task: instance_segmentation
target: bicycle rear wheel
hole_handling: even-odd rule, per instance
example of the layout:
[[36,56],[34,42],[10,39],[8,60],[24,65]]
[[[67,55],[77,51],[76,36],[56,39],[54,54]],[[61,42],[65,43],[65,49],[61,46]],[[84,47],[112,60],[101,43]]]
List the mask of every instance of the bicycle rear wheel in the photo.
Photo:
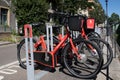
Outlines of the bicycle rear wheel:
[[[17,58],[19,62],[19,65],[24,69],[26,69],[27,65],[26,67],[26,58],[25,45],[25,39],[23,39],[19,44],[17,47]],[[37,48],[34,48],[34,43],[36,43],[36,41],[37,40],[33,39],[33,51],[38,50],[38,51],[41,50],[42,50],[42,48],[40,44]],[[54,44],[58,44],[58,40],[59,41],[57,38],[53,37],[53,40]],[[37,69],[38,67],[38,65],[35,61],[34,63],[34,68]],[[29,44],[30,41],[28,37],[28,44]],[[46,40],[46,37],[43,38]],[[28,46],[29,46],[30,45],[28,45]],[[28,49],[28,51],[29,51],[29,50]],[[28,54],[29,54],[29,53],[28,52]],[[39,63],[39,65],[40,65],[40,64]]]
[[[91,42],[86,40],[82,40],[78,39],[79,40],[74,40],[73,42],[74,44],[78,50],[78,52],[81,57],[81,59],[78,59],[76,55],[73,53],[70,43],[69,43],[65,46],[64,51],[63,58],[65,66],[72,75],[79,78],[85,79],[89,79],[95,77],[96,77],[96,76],[100,71],[102,67],[103,63],[103,58],[101,52],[96,45],[92,44]],[[91,45],[95,52],[91,51],[89,47],[87,46],[90,45]]]
[[[24,69],[26,69],[27,65],[26,67],[26,58],[25,45],[25,39],[23,39],[19,44],[17,47],[17,58],[19,62],[19,65]],[[38,67],[37,63],[34,62],[34,68],[36,69]],[[33,44],[37,42],[35,41],[37,40],[33,39]],[[39,45],[38,49],[42,48],[40,47]],[[29,43],[29,38],[28,40],[28,45]],[[35,48],[33,50],[36,48],[32,47]],[[28,52],[28,54],[29,54],[29,53]]]
[[89,40],[96,44],[98,44],[96,45],[100,48],[98,49],[101,49],[104,61],[102,68],[102,69],[106,69],[110,64],[112,62],[113,56],[113,52],[111,46],[110,47],[109,43],[102,39],[98,38],[90,38]]

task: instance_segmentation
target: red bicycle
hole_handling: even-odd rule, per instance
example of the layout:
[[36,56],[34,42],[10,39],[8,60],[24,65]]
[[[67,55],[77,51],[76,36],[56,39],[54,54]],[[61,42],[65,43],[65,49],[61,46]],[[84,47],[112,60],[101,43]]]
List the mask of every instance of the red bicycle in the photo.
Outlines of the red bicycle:
[[[46,66],[53,68],[55,68],[56,67],[58,63],[63,64],[64,64],[65,68],[73,75],[77,77],[86,79],[95,77],[100,71],[102,67],[103,63],[103,57],[101,53],[101,52],[98,47],[91,42],[87,40],[83,39],[78,39],[80,38],[74,39],[72,39],[70,30],[77,31],[81,31],[81,20],[79,16],[77,16],[73,19],[72,17],[74,16],[70,16],[63,13],[55,13],[57,14],[66,16],[64,18],[64,26],[66,30],[66,33],[62,39],[54,46],[53,50],[48,52],[47,49],[47,47],[45,41],[44,36],[40,36],[40,39],[37,41],[33,39],[34,46],[33,44],[34,49],[33,54],[34,52],[34,67],[38,66],[36,65],[38,64]],[[25,49],[25,39],[23,39],[19,44],[17,47],[17,57],[20,64],[22,68],[26,69]],[[30,25],[34,26],[33,24]],[[28,54],[30,54],[29,51]],[[61,66],[63,66],[62,64]],[[29,42],[29,39],[28,40]],[[23,55],[25,56],[22,56]]]
[[82,18],[82,22],[81,20],[82,24],[81,27],[81,32],[79,36],[77,37],[79,38],[83,38],[87,40],[90,40],[91,41],[99,47],[100,50],[101,48],[101,52],[103,56],[104,62],[102,68],[102,69],[106,69],[110,64],[112,62],[113,56],[113,52],[111,47],[109,43],[101,38],[101,36],[96,32],[94,32],[95,26],[95,19],[91,18],[87,18],[87,17],[80,15]]

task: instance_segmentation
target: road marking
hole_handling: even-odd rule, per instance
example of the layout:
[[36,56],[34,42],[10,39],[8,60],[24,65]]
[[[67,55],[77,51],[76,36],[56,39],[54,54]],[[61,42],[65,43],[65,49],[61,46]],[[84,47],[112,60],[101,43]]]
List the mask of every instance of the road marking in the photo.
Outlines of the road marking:
[[[9,74],[13,74],[17,72],[17,70],[9,69],[15,67],[20,67],[13,64],[17,64],[18,62],[19,61],[15,61],[13,62],[12,62],[8,64],[0,66],[0,73]],[[47,71],[41,71],[35,74],[35,78],[36,80],[40,79],[48,73]],[[0,80],[4,79],[4,76],[0,76]],[[3,68],[8,68],[6,69]],[[23,58],[23,60],[24,60],[24,59]]]
[[2,69],[10,66],[14,64],[18,63],[18,61],[14,61],[14,62],[4,65],[0,66],[0,69]]
[[4,78],[4,76],[0,76],[0,80],[3,80]]
[[7,74],[14,74],[18,71],[17,70],[9,69],[2,69],[4,70],[0,70],[0,73]]
[[18,65],[12,65],[7,68],[14,68],[12,67],[16,68],[14,67],[19,68],[21,67]]

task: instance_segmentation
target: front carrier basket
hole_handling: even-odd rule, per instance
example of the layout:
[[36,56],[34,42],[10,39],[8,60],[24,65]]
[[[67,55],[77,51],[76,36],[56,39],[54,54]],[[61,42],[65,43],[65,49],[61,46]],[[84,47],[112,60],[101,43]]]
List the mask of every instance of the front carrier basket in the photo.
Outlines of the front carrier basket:
[[68,26],[70,30],[75,31],[81,31],[81,29],[83,22],[82,24],[83,17],[81,16],[71,16],[69,17],[68,18]]

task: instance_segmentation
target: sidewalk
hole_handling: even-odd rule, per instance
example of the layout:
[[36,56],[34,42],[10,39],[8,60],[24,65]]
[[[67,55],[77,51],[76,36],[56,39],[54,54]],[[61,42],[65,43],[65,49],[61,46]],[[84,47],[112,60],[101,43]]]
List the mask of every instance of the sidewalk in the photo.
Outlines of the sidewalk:
[[[109,67],[109,76],[114,80],[120,80],[120,62],[118,56],[120,55],[116,54],[116,57],[113,56],[113,58],[112,62]],[[102,75],[104,74],[99,73],[97,80],[106,80],[106,76]],[[112,42],[110,38],[110,36],[107,38],[106,36],[105,40],[109,39],[108,40],[108,43],[112,46]],[[114,51],[114,47],[112,47],[113,53],[113,55],[115,54]],[[106,70],[101,71],[105,73],[106,73]]]
[[[119,58],[113,58],[113,60],[109,67],[109,76],[114,80],[120,80],[120,63],[118,59]],[[106,76],[102,75],[104,74],[99,73],[97,77],[97,80],[106,80]],[[106,73],[106,70],[103,70],[104,73]]]
[[14,44],[12,43],[7,41],[3,42],[5,41],[0,41],[0,46],[11,44]]

